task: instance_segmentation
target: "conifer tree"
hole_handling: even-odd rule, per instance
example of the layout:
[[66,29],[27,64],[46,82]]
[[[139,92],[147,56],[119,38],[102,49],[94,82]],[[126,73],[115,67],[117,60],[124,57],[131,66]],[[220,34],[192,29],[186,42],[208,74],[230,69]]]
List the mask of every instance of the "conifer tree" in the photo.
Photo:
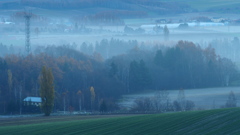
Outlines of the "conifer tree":
[[105,100],[102,100],[100,104],[100,112],[107,112],[107,106]]
[[167,26],[165,24],[164,28],[163,33],[164,31],[164,37],[165,41],[168,41],[169,37],[169,30]]
[[8,81],[9,91],[10,101],[11,99],[12,87],[13,83],[12,78],[12,74],[11,70],[6,71],[9,73],[7,73],[8,75]]

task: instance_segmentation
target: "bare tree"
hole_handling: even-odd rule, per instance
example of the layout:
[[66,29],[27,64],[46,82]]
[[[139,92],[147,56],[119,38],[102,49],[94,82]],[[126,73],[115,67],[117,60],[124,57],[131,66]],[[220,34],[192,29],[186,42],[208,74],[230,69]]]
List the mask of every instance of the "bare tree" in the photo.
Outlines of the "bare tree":
[[180,111],[185,111],[186,103],[185,94],[184,89],[180,89],[178,95],[177,103],[178,102],[179,103]]
[[233,107],[237,107],[237,100],[233,91],[232,90],[229,94],[228,99],[225,105],[225,107],[229,108]]
[[132,110],[134,111],[143,112],[148,112],[152,110],[152,105],[151,98],[149,97],[139,97],[141,98],[137,98],[134,102],[134,106]]
[[154,96],[152,97],[144,97],[138,98],[133,102],[135,103],[133,109],[134,111],[147,112],[151,111],[158,112],[162,112],[171,111],[172,109],[172,105],[170,101],[169,94],[169,92],[165,90],[160,91],[156,92]]
[[157,92],[153,98],[152,101],[153,106],[155,110],[161,112],[169,110],[170,104],[169,92],[167,90],[163,90],[158,92]]
[[190,100],[186,100],[185,109],[186,111],[190,111],[190,110],[194,109],[195,105],[195,103],[194,102]]
[[186,111],[193,110],[195,106],[195,103],[194,102],[190,100],[186,100],[185,95],[185,93],[183,89],[180,89],[179,91],[177,101],[176,99],[173,103],[174,109],[176,111]]

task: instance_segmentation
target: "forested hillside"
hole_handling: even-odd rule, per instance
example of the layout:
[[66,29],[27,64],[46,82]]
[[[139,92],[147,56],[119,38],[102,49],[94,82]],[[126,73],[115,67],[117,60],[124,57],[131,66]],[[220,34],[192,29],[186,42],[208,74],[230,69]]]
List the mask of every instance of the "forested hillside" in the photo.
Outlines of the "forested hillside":
[[[68,46],[57,46],[40,47],[34,51],[36,53],[25,56],[13,54],[9,54],[0,58],[0,113],[19,113],[19,109],[22,104],[23,97],[32,96],[39,96],[39,76],[43,65],[51,68],[55,79],[55,104],[54,111],[66,109],[69,110],[79,110],[79,97],[82,100],[81,105],[83,110],[87,110],[98,111],[102,103],[106,104],[109,111],[114,111],[119,109],[115,101],[123,94],[153,89],[160,90],[183,89],[194,88],[226,86],[239,79],[235,65],[228,59],[216,55],[214,49],[210,48],[202,49],[191,42],[183,41],[179,41],[175,47],[166,47],[158,45],[151,49],[145,49],[147,45],[136,46],[137,42],[127,42],[112,39],[111,41],[105,40],[97,45],[93,54],[85,54],[74,49]],[[113,52],[115,51],[110,49],[116,49],[124,47],[124,45],[132,46],[132,48],[117,56],[112,56],[106,50]],[[92,102],[90,88],[92,87],[95,93],[94,106],[90,103]],[[86,46],[83,47],[87,51],[90,46]],[[101,54],[109,54],[103,58]],[[110,45],[112,43],[119,46]]]

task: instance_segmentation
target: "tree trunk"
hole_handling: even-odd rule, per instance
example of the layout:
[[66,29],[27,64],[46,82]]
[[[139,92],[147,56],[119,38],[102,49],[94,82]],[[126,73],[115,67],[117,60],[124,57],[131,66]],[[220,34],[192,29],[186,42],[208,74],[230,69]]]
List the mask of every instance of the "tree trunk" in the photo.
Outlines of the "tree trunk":
[[66,106],[65,101],[65,96],[64,98],[64,115],[65,113]]
[[79,98],[79,110],[81,113],[81,98]]

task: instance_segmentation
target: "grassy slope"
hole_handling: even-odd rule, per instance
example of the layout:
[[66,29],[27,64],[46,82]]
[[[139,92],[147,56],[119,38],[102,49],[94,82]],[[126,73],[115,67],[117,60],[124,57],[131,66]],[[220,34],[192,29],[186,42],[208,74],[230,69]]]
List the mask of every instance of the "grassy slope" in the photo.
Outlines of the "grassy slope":
[[117,134],[121,135],[126,134],[235,134],[240,133],[240,129],[238,128],[240,123],[240,109],[223,109],[217,110],[188,112],[178,113],[156,114],[152,115],[130,116],[111,118],[88,120],[77,121],[39,124],[18,126],[14,126],[0,127],[0,134],[22,134],[26,135],[31,134],[82,134]]

